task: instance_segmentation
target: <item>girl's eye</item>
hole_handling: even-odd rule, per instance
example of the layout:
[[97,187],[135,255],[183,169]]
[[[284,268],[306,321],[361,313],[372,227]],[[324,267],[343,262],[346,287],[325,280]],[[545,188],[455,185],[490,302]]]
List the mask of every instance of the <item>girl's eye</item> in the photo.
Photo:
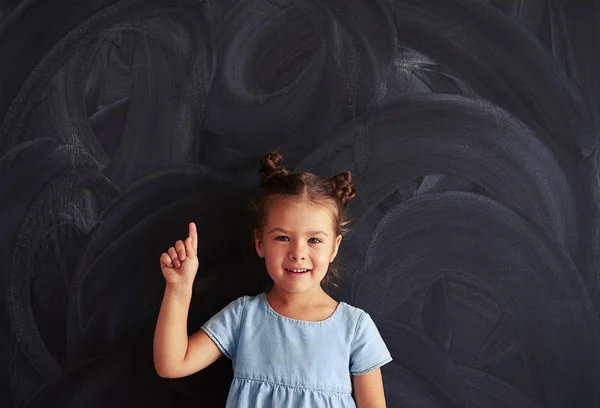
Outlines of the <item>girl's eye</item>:
[[[277,236],[275,239],[279,241],[281,241],[285,242],[289,241],[289,237],[285,236]],[[316,238],[310,238],[309,241],[311,243],[321,243],[322,241],[320,239]]]

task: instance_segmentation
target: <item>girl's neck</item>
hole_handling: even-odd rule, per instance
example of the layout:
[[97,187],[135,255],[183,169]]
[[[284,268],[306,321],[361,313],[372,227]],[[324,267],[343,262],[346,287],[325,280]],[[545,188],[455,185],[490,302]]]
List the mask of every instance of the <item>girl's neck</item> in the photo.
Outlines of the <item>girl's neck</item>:
[[296,294],[287,292],[274,286],[267,295],[267,297],[270,301],[275,302],[285,307],[293,308],[298,307],[305,307],[332,300],[328,294],[319,286],[307,292],[300,293]]
[[287,292],[275,287],[266,295],[266,301],[275,312],[285,317],[296,320],[315,322],[322,321],[331,317],[338,307],[338,302],[331,298],[321,287],[317,288],[313,291],[297,294]]

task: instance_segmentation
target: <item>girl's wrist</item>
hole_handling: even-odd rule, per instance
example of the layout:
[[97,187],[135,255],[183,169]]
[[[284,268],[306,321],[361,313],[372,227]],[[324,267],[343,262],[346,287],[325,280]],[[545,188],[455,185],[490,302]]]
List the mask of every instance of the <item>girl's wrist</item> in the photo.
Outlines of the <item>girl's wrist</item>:
[[167,282],[165,290],[166,292],[170,292],[176,295],[191,295],[193,287],[193,282],[172,283],[168,282]]

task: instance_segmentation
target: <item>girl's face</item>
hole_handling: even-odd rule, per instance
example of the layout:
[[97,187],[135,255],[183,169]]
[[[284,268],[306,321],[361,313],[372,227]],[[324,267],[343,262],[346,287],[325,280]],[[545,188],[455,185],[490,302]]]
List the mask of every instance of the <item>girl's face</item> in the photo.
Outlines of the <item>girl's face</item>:
[[334,220],[332,212],[327,206],[319,205],[304,201],[294,202],[282,198],[269,204],[262,236],[255,229],[255,244],[257,252],[260,257],[265,258],[266,268],[276,287],[287,292],[296,294],[320,289],[320,282],[325,277],[330,263],[335,259],[342,237],[336,234],[334,228]]

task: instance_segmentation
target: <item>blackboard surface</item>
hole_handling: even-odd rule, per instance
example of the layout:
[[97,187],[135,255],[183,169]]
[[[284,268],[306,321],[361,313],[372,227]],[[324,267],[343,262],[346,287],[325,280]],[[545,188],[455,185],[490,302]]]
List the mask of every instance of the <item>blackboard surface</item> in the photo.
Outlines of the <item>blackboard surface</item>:
[[122,407],[223,406],[232,375],[230,362],[224,358],[200,373],[176,381],[158,378],[152,363],[152,336],[165,283],[159,268],[159,254],[186,234],[189,220],[198,224],[200,265],[190,311],[189,330],[193,331],[234,297],[262,292],[268,284],[264,267],[250,243],[254,216],[250,201],[259,183],[255,170],[260,156],[277,147],[292,170],[330,175],[350,169],[360,195],[349,205],[354,227],[340,248],[341,286],[332,295],[371,313],[395,360],[382,368],[389,407],[590,408],[600,406],[600,282],[599,159],[600,89],[600,3],[593,0],[229,0],[3,1],[0,7],[0,407]]

